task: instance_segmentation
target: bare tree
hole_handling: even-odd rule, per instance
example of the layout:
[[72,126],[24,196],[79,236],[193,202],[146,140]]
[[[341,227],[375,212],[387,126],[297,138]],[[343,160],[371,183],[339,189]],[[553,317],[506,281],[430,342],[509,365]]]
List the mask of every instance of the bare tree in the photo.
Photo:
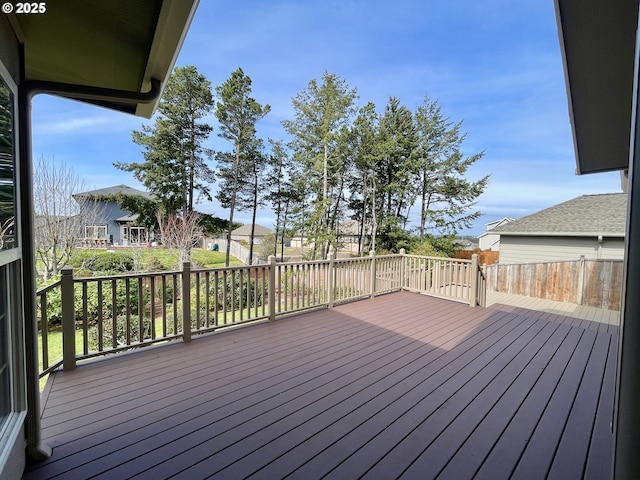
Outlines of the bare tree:
[[86,190],[85,185],[74,171],[63,162],[56,162],[53,157],[40,156],[34,163],[34,181],[33,186],[35,225],[35,244],[36,254],[43,264],[43,273],[45,280],[58,274],[61,268],[67,265],[73,249],[85,235],[85,226],[95,225],[103,210],[103,204],[88,196],[78,194]]
[[191,248],[195,246],[202,234],[202,229],[199,223],[199,219],[200,215],[194,211],[178,214],[166,214],[158,213],[157,216],[162,242],[166,248],[178,250],[179,256],[180,267],[184,261],[190,261],[190,254]]
[[0,221],[0,251],[4,248],[5,244],[10,245],[13,241],[13,236],[14,218],[12,217],[4,221]]

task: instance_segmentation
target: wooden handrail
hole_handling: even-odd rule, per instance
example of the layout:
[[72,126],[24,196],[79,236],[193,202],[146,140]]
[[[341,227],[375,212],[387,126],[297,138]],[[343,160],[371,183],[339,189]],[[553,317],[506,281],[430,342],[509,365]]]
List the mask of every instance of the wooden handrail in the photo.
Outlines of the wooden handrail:
[[[402,249],[399,254],[348,258],[298,262],[277,263],[275,257],[270,257],[267,264],[206,269],[192,269],[190,263],[185,262],[181,270],[113,275],[109,276],[74,278],[72,268],[63,270],[61,280],[38,291],[41,310],[44,337],[48,335],[48,316],[54,314],[47,307],[47,296],[60,287],[62,300],[63,364],[65,369],[74,369],[77,360],[176,339],[189,342],[193,335],[256,321],[274,321],[280,316],[308,309],[332,307],[337,304],[404,289],[465,302],[472,306],[484,304],[483,291],[486,281],[476,259],[468,260],[408,255]],[[43,338],[43,372],[57,363],[48,361],[47,339]],[[75,335],[83,335],[83,351],[75,352]],[[75,304],[82,305],[77,311]]]

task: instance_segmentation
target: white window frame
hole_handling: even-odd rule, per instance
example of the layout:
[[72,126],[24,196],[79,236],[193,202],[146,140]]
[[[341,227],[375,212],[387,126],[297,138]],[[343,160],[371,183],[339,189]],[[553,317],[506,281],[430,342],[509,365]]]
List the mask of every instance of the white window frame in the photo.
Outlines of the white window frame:
[[[96,225],[86,225],[84,231],[86,239],[108,239],[108,226],[105,224],[98,224]],[[104,232],[103,235],[99,235],[101,231]]]

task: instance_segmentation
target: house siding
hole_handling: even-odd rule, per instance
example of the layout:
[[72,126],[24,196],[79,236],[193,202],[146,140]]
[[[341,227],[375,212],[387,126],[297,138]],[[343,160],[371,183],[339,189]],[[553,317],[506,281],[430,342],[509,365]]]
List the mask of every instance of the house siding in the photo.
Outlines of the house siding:
[[485,250],[500,251],[500,234],[487,234],[479,237],[479,247],[481,250]]
[[118,204],[111,202],[99,202],[103,205],[100,206],[100,217],[96,218],[95,225],[106,224],[107,226],[107,236],[113,243],[119,245],[122,243],[120,225],[114,220],[131,213],[119,207]]
[[624,254],[624,240],[620,238],[604,238],[601,247],[596,237],[544,237],[503,235],[500,244],[500,263],[524,263],[573,260],[583,256],[588,259],[622,259]]

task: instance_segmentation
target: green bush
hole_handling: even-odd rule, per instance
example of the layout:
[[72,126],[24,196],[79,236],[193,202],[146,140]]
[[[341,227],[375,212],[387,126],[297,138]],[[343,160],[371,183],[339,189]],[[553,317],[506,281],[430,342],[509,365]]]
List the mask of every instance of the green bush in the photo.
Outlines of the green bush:
[[[209,294],[212,297],[217,296],[219,309],[223,309],[223,304],[226,302],[227,309],[239,309],[241,305],[240,301],[242,300],[242,307],[245,308],[258,306],[262,306],[262,289],[255,290],[255,281],[244,276],[240,279],[240,275],[235,275],[235,279],[229,274],[225,281],[219,282],[217,292],[214,285],[210,285]],[[213,307],[213,301],[209,302]]]
[[[143,319],[142,331],[140,331],[139,318],[137,315],[130,315],[129,322],[130,342],[133,343],[142,341],[151,338],[151,332],[152,324],[148,318]],[[116,341],[118,346],[122,346],[127,345],[127,336],[126,338],[127,323],[125,315],[118,315],[116,322]],[[111,348],[113,344],[113,323],[111,319],[105,319],[102,324],[103,348]],[[89,351],[97,351],[99,348],[99,329],[97,323],[89,328],[88,333]]]

